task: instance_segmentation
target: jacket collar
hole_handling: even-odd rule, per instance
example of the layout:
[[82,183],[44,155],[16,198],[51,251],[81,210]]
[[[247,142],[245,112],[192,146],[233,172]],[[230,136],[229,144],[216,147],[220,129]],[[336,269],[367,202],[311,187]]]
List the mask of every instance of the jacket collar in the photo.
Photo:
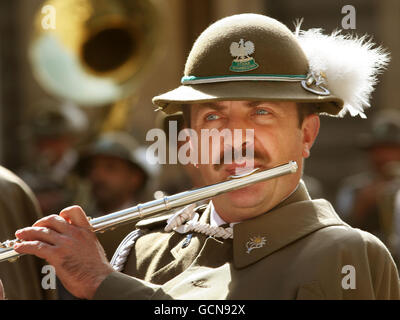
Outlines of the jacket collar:
[[337,215],[329,202],[325,200],[311,200],[303,182],[301,181],[296,190],[289,197],[274,208],[266,213],[255,218],[244,221],[238,224],[234,225],[233,230],[234,234],[233,239],[233,253],[234,263],[236,268],[243,268],[267,256],[302,237],[327,226],[345,224]]

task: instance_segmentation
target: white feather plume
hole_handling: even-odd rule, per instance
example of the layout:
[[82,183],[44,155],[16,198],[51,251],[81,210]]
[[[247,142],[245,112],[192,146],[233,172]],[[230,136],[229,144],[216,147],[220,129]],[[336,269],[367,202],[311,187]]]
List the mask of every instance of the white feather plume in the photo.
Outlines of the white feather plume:
[[296,24],[295,36],[297,37],[303,50],[308,58],[310,71],[317,75],[323,72],[326,76],[326,87],[335,95],[344,100],[344,107],[338,116],[343,116],[348,111],[352,117],[359,115],[363,118],[367,118],[364,113],[365,108],[370,107],[370,98],[375,86],[378,82],[377,75],[383,71],[390,60],[389,53],[384,50],[381,46],[376,46],[369,37],[365,36],[360,37],[348,35],[343,35],[340,30],[335,31],[330,35],[324,35],[322,29],[310,29],[306,31],[300,29],[301,21]]

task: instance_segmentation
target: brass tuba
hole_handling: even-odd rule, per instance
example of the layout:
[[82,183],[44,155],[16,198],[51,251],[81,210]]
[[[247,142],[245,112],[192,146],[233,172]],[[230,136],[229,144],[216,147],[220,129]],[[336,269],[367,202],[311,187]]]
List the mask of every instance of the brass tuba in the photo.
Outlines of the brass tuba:
[[81,106],[102,106],[116,102],[131,96],[140,83],[144,72],[149,65],[156,52],[160,40],[159,13],[154,2],[150,0],[49,0],[44,2],[35,17],[32,39],[30,45],[29,56],[35,78],[50,95],[71,101]]

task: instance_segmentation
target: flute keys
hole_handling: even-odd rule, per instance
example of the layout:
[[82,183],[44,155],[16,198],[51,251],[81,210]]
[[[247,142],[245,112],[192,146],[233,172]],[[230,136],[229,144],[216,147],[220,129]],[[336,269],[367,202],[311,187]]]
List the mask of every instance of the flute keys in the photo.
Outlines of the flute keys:
[[[0,249],[12,249],[15,244],[18,243],[22,242],[22,241],[18,239],[13,239],[15,240],[7,240],[3,242],[0,242]],[[10,258],[6,260],[10,262],[15,262],[19,257],[20,256],[16,256],[14,257],[10,257]]]
[[7,240],[1,243],[0,244],[0,248],[12,248],[16,243],[20,243],[22,241],[18,239],[13,239],[15,240]]

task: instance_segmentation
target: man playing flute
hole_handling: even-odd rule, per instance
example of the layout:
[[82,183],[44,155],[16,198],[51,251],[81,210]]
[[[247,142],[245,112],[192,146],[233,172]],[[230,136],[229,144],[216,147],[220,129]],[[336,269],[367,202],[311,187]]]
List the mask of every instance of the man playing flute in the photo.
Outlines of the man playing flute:
[[[163,217],[143,220],[119,247],[110,265],[83,210],[76,206],[64,209],[60,214],[43,218],[30,227],[17,231],[16,236],[24,242],[14,245],[18,253],[33,254],[46,260],[55,267],[57,275],[67,289],[77,297],[87,299],[398,299],[400,295],[398,272],[387,248],[375,236],[350,226],[341,220],[327,200],[311,200],[301,179],[304,158],[308,158],[319,131],[321,114],[362,116],[375,82],[375,76],[388,62],[387,54],[380,48],[374,48],[364,41],[333,34],[327,37],[318,30],[292,32],[280,22],[262,15],[244,14],[225,18],[209,26],[195,42],[187,60],[181,87],[153,98],[154,104],[168,114],[182,111],[186,127],[200,135],[201,130],[253,130],[255,139],[235,136],[231,148],[233,152],[240,152],[251,145],[255,157],[240,163],[193,163],[206,185],[226,180],[231,176],[255,168],[268,169],[293,159],[299,166],[297,173],[266,181],[216,197],[205,206],[197,208],[187,207],[168,221]],[[192,230],[194,225],[201,225],[206,234]],[[211,155],[215,141],[205,148]],[[226,147],[220,147],[220,159]],[[192,144],[193,149],[204,147]]]

